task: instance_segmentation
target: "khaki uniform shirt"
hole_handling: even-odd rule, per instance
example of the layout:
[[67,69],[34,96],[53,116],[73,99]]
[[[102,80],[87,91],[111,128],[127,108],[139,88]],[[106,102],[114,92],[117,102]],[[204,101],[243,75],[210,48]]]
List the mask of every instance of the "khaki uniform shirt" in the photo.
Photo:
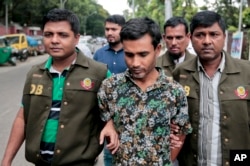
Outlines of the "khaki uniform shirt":
[[[103,125],[99,115],[97,99],[97,92],[102,81],[106,78],[107,70],[107,66],[84,56],[79,52],[75,64],[71,65],[69,71],[66,75],[60,115],[59,120],[59,125],[56,140],[54,158],[53,156],[52,166],[66,165],[75,166],[81,165],[88,166],[94,165],[95,158],[97,157],[102,150],[102,146],[99,143],[99,135]],[[40,144],[45,123],[50,112],[52,99],[52,77],[48,70],[45,69],[45,63],[35,66],[28,73],[23,92],[23,103],[25,122],[25,137],[26,141],[25,154],[27,160],[37,165],[41,165],[43,161],[40,156]]]
[[[160,67],[164,70],[166,75],[168,76],[172,76],[172,72],[175,68],[176,65],[173,59],[169,56],[169,52],[167,50],[163,55],[157,58],[156,66],[159,67]],[[185,57],[184,61],[186,61],[195,57],[196,56],[190,53],[186,50],[185,53]]]
[[[250,149],[250,76],[250,62],[245,60],[234,59],[229,55],[225,55],[225,67],[223,71],[219,82],[218,91],[220,114],[221,147],[222,157],[222,165],[229,166],[229,154],[231,149]],[[191,124],[193,128],[193,132],[187,136],[184,145],[178,157],[179,165],[192,166],[197,165],[198,147],[199,124],[200,92],[200,86],[199,73],[197,69],[197,57],[187,62],[184,62],[173,71],[173,76],[175,80],[182,84],[186,92],[189,108],[189,113]]]

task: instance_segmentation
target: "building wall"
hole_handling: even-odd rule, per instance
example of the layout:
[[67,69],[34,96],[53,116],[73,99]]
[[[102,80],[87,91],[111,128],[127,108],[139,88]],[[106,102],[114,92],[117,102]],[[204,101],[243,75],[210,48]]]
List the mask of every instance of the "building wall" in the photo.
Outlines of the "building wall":
[[[7,32],[7,34],[23,33],[25,33],[27,35],[33,36],[38,35],[42,35],[42,30],[35,30],[32,28],[27,27],[23,27],[9,26]],[[6,35],[6,30],[4,25],[0,25],[0,36],[2,35]]]

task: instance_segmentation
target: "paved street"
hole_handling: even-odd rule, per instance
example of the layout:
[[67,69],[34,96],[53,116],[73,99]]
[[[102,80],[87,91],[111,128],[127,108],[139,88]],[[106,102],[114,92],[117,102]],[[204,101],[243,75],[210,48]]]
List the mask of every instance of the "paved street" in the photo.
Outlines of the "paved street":
[[[28,72],[32,65],[39,63],[46,60],[45,59],[49,56],[45,55],[34,57],[29,57],[27,61],[25,62],[19,62],[18,61],[17,66],[5,65],[1,65],[0,68],[0,93],[1,91],[0,100],[0,150],[0,160],[2,160],[3,155],[8,139],[8,138],[11,128],[12,123],[19,108],[21,99],[22,90],[27,72]],[[33,164],[29,164],[25,159],[24,156],[24,152],[23,145],[21,149],[18,153],[12,165],[15,166],[30,166]],[[102,161],[102,153],[96,165],[97,166],[102,166],[104,165]]]

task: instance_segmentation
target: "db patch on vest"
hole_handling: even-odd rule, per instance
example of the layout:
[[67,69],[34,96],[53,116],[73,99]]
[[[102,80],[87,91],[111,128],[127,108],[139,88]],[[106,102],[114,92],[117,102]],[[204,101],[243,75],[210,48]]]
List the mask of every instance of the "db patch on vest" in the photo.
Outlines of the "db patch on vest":
[[250,166],[250,150],[230,150],[230,166]]

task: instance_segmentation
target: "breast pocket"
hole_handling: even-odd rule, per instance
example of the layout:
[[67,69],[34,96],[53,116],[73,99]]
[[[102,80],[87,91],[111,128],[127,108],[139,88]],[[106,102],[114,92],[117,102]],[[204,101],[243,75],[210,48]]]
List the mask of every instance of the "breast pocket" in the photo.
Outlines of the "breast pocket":
[[40,78],[35,78],[31,80],[26,82],[24,88],[24,90],[23,91],[24,95],[28,95],[43,96],[51,96],[52,82],[45,81],[44,79]]
[[185,85],[183,87],[186,95],[188,98],[197,99],[199,98],[199,89],[200,88],[191,86]]
[[185,74],[185,78],[183,75],[184,78],[180,77],[179,83],[182,85],[185,92],[185,95],[189,98],[194,99],[198,99],[199,97],[199,86],[192,77],[193,76],[186,76]]
[[249,125],[249,118],[250,102],[250,98],[249,94],[250,86],[248,85],[241,85],[239,86],[231,86],[220,88],[219,94],[221,102],[221,105],[222,111],[228,116],[233,118],[231,119],[232,123],[235,123],[240,124],[240,123],[244,124],[248,123]]
[[240,100],[245,101],[250,100],[249,89],[250,91],[250,85],[238,85],[240,86],[235,86],[221,87],[219,93],[220,95],[222,100]]
[[79,104],[82,105],[88,105],[95,102],[92,101],[96,101],[97,103],[97,93],[99,89],[101,82],[101,80],[93,79],[89,78],[87,79],[77,79],[66,81],[65,86],[65,91],[68,92],[64,94],[64,99],[70,100],[74,100],[74,102]]

